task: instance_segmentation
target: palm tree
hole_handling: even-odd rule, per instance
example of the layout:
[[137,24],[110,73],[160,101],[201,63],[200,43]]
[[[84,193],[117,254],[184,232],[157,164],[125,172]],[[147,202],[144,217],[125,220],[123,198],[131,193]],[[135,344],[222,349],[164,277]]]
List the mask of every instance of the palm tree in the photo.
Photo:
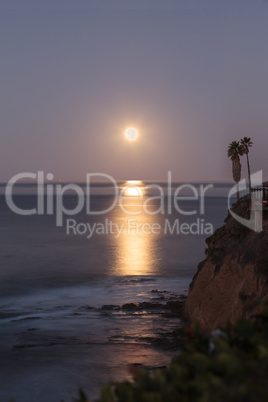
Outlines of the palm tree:
[[237,187],[237,202],[239,199],[239,184],[238,184],[241,178],[241,170],[240,155],[243,155],[243,151],[242,147],[239,142],[235,141],[234,141],[229,144],[227,155],[232,161],[232,168],[233,178],[236,183]]
[[249,155],[249,148],[252,147],[253,143],[250,137],[245,137],[240,140],[240,141],[242,148],[243,154],[246,154],[247,160],[248,174],[249,188],[250,193],[251,191],[251,179],[250,172]]

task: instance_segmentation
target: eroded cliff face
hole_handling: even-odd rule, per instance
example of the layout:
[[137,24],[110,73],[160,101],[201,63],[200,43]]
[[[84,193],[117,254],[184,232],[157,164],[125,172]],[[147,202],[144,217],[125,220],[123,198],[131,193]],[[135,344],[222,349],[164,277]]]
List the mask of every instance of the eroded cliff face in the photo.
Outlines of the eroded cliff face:
[[[210,331],[216,328],[225,326],[230,320],[232,324],[242,317],[253,319],[255,315],[260,313],[263,307],[263,301],[268,299],[268,222],[264,215],[264,230],[260,233],[253,232],[241,225],[229,215],[225,221],[225,225],[216,231],[211,237],[206,240],[208,247],[206,251],[206,259],[198,265],[198,270],[191,283],[185,309],[190,323],[199,323],[204,331]],[[235,212],[244,217],[249,217],[249,199],[243,198],[234,207]]]

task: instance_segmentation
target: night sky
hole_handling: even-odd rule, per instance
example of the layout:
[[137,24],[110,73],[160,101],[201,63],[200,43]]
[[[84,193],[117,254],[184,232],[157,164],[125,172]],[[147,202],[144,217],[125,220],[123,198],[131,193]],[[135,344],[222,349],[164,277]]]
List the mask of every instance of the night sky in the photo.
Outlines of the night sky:
[[[250,152],[251,170],[264,169],[264,178],[268,179],[268,2],[261,0],[54,0],[37,1],[8,0],[0,2],[0,100],[0,181],[8,181],[15,173],[43,171],[53,173],[56,179],[71,181],[84,181],[87,173],[98,172],[106,173],[118,179],[165,180],[170,169],[174,180],[181,181],[232,181],[231,162],[227,157],[227,147],[230,142],[245,136],[251,137],[254,144]],[[140,134],[136,141],[127,141],[123,132],[129,127],[135,127]],[[246,160],[243,156],[243,177],[246,177]]]

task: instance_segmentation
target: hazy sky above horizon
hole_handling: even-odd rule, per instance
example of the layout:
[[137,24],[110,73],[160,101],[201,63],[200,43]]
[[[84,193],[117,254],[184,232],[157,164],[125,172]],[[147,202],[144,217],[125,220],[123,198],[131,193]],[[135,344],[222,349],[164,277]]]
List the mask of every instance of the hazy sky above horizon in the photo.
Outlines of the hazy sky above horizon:
[[[164,180],[171,169],[174,181],[232,181],[231,162],[226,156],[228,143],[244,136],[250,136],[255,144],[250,152],[251,167],[253,172],[263,168],[266,180],[268,175],[267,139],[268,131],[268,1],[261,0],[19,0],[0,0],[1,105],[0,110],[0,181],[8,181],[15,173],[43,171],[53,173],[56,179],[79,181],[85,180],[86,173],[100,172],[109,174],[118,179]],[[130,142],[123,137],[125,129],[131,126],[139,131],[138,141]],[[242,158],[243,174],[246,178],[246,157]]]

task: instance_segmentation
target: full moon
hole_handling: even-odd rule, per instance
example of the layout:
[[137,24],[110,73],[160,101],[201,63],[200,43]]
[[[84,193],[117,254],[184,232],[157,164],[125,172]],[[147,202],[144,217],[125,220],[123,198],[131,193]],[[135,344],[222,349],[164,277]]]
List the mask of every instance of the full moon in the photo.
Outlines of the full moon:
[[138,133],[136,129],[134,128],[128,128],[125,132],[125,136],[128,140],[133,141],[133,140],[137,139],[138,135]]

